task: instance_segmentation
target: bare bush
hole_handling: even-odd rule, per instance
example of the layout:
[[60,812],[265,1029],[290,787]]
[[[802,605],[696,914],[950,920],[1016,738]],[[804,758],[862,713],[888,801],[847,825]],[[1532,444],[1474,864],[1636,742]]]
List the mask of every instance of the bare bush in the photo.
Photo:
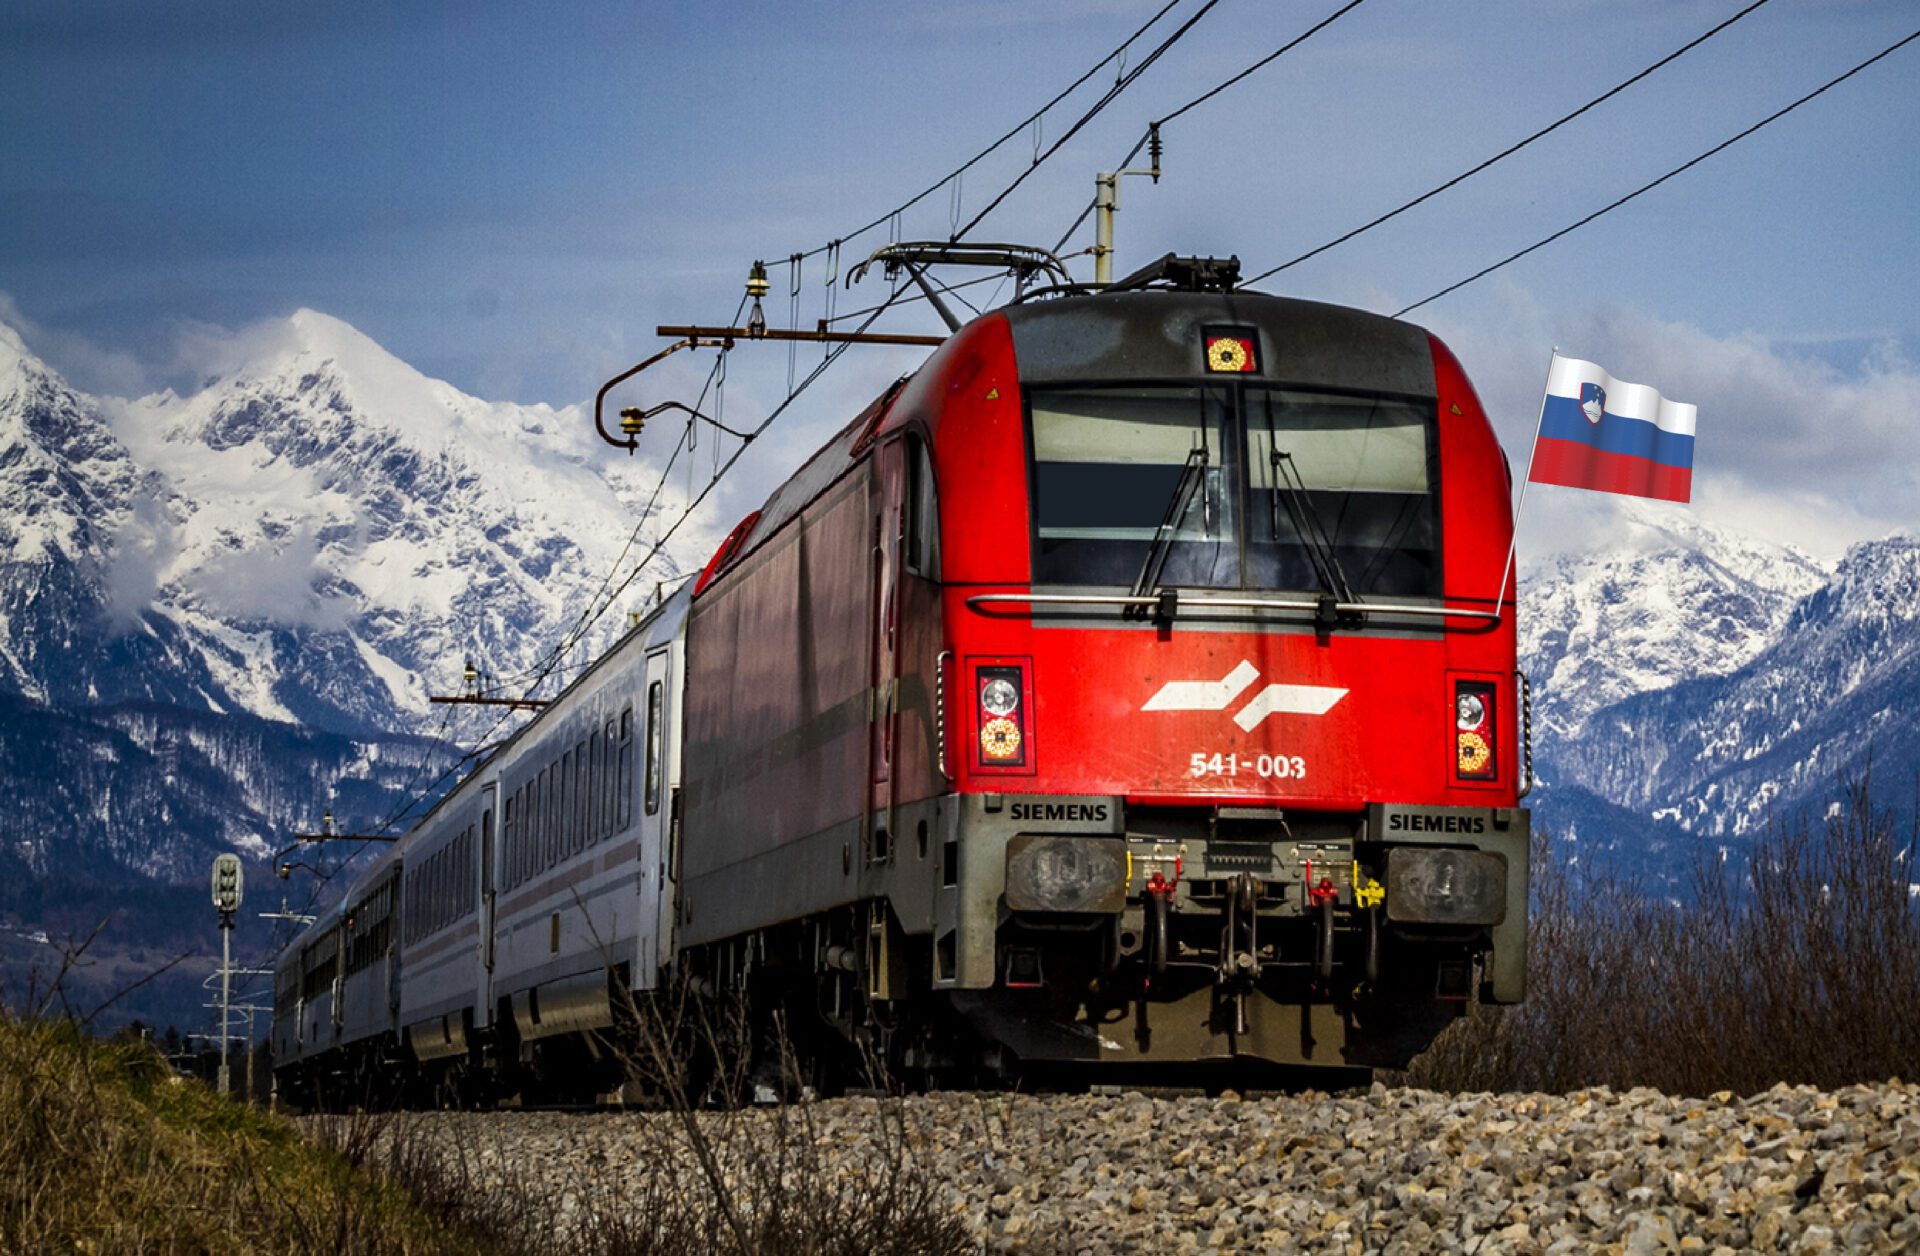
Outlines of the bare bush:
[[1780,1082],[1834,1087],[1910,1074],[1920,1059],[1920,904],[1909,891],[1918,830],[1902,839],[1892,812],[1874,807],[1869,777],[1845,783],[1842,803],[1818,829],[1803,820],[1772,825],[1744,867],[1704,854],[1695,867],[1690,903],[1651,898],[1641,887],[1617,877],[1581,875],[1536,834],[1528,1001],[1515,1008],[1475,1007],[1410,1068],[1403,1080],[1436,1089],[1565,1091],[1594,1085],[1655,1087],[1672,1093],[1757,1092]]
[[[627,996],[622,1017],[632,1030],[612,1040],[633,1087],[663,1099],[671,1119],[648,1124],[657,1145],[646,1158],[679,1185],[657,1209],[652,1222],[661,1245],[621,1250],[737,1252],[740,1256],[794,1254],[931,1256],[972,1250],[966,1228],[946,1210],[939,1186],[919,1161],[904,1104],[896,1097],[878,1100],[864,1139],[857,1145],[828,1145],[816,1122],[815,1102],[783,1022],[775,1017],[771,1033],[757,1032],[743,997],[695,998],[684,983],[646,1003]],[[866,1063],[876,1090],[890,1090],[875,1060]],[[754,1108],[750,1101],[768,1095],[777,1101]]]

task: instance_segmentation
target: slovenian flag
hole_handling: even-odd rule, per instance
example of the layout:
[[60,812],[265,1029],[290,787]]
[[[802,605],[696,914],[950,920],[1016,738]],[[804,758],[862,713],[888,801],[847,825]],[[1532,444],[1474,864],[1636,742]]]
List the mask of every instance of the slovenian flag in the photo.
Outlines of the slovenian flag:
[[1696,406],[1666,400],[1654,388],[1617,380],[1595,364],[1555,355],[1551,365],[1539,429],[1528,481],[1682,502],[1690,501]]

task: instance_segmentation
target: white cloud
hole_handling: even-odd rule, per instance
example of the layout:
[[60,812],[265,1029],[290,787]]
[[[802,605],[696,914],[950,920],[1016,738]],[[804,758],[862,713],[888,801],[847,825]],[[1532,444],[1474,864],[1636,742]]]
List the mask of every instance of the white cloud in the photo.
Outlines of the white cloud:
[[143,489],[134,494],[127,515],[112,540],[112,558],[104,577],[109,614],[118,628],[129,629],[138,625],[143,614],[155,601],[162,582],[162,573],[178,551],[175,522],[168,517],[166,503],[156,493]]
[[10,294],[0,291],[0,322],[15,328],[34,355],[52,366],[73,386],[85,392],[135,395],[148,387],[149,372],[132,353],[103,347],[83,336],[50,328],[29,318]]
[[319,561],[319,545],[309,528],[288,531],[279,541],[248,548],[237,548],[209,555],[185,580],[198,608],[220,618],[324,629],[347,627],[352,607],[346,599],[324,596],[316,586],[327,576]]
[[[1920,525],[1920,371],[1887,342],[1869,343],[1850,366],[1837,365],[1834,352],[1748,333],[1720,335],[1620,305],[1556,315],[1531,293],[1509,284],[1497,294],[1492,318],[1477,323],[1432,319],[1433,330],[1454,349],[1476,385],[1519,476],[1523,475],[1537,414],[1549,349],[1598,362],[1617,377],[1645,383],[1699,408],[1693,506],[1700,516],[1832,559],[1850,542]],[[1527,498],[1522,545],[1535,552],[1598,547],[1608,542],[1609,498],[1572,490],[1536,487]]]

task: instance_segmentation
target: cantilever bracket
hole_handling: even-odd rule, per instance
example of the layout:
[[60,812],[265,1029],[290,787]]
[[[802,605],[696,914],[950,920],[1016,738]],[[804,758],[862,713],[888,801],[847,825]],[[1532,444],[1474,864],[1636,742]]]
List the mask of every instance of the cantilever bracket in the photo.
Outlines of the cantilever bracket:
[[604,400],[612,389],[637,374],[682,349],[712,347],[727,350],[733,347],[733,336],[714,337],[697,334],[691,334],[605,382],[596,395],[594,406],[594,422],[599,436],[609,445],[627,450],[630,454],[637,450],[638,444],[637,436],[618,439],[610,434],[604,424]]

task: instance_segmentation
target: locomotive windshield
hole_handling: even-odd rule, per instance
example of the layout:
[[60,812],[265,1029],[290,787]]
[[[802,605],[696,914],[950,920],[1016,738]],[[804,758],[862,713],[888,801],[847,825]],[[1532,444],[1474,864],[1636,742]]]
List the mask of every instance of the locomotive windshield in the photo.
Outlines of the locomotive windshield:
[[[1433,431],[1431,408],[1395,399],[1248,388],[1243,405],[1249,488],[1247,586],[1290,590],[1317,587],[1309,534],[1316,527],[1323,532],[1334,562],[1355,594],[1438,596],[1441,592],[1437,501],[1432,491]],[[1287,510],[1289,479],[1306,501],[1299,510]]]
[[1035,393],[1031,406],[1036,536],[1033,579],[1040,583],[1132,585],[1165,523],[1160,582],[1182,586],[1237,587],[1242,576],[1230,468],[1233,451],[1225,436],[1230,400],[1224,390],[1167,388]]
[[1441,576],[1433,407],[1402,399],[1256,387],[1033,390],[1030,402],[1033,463],[1034,583],[1129,587],[1148,560],[1159,532],[1166,549],[1157,584],[1196,588],[1240,588],[1398,596],[1440,596]]

